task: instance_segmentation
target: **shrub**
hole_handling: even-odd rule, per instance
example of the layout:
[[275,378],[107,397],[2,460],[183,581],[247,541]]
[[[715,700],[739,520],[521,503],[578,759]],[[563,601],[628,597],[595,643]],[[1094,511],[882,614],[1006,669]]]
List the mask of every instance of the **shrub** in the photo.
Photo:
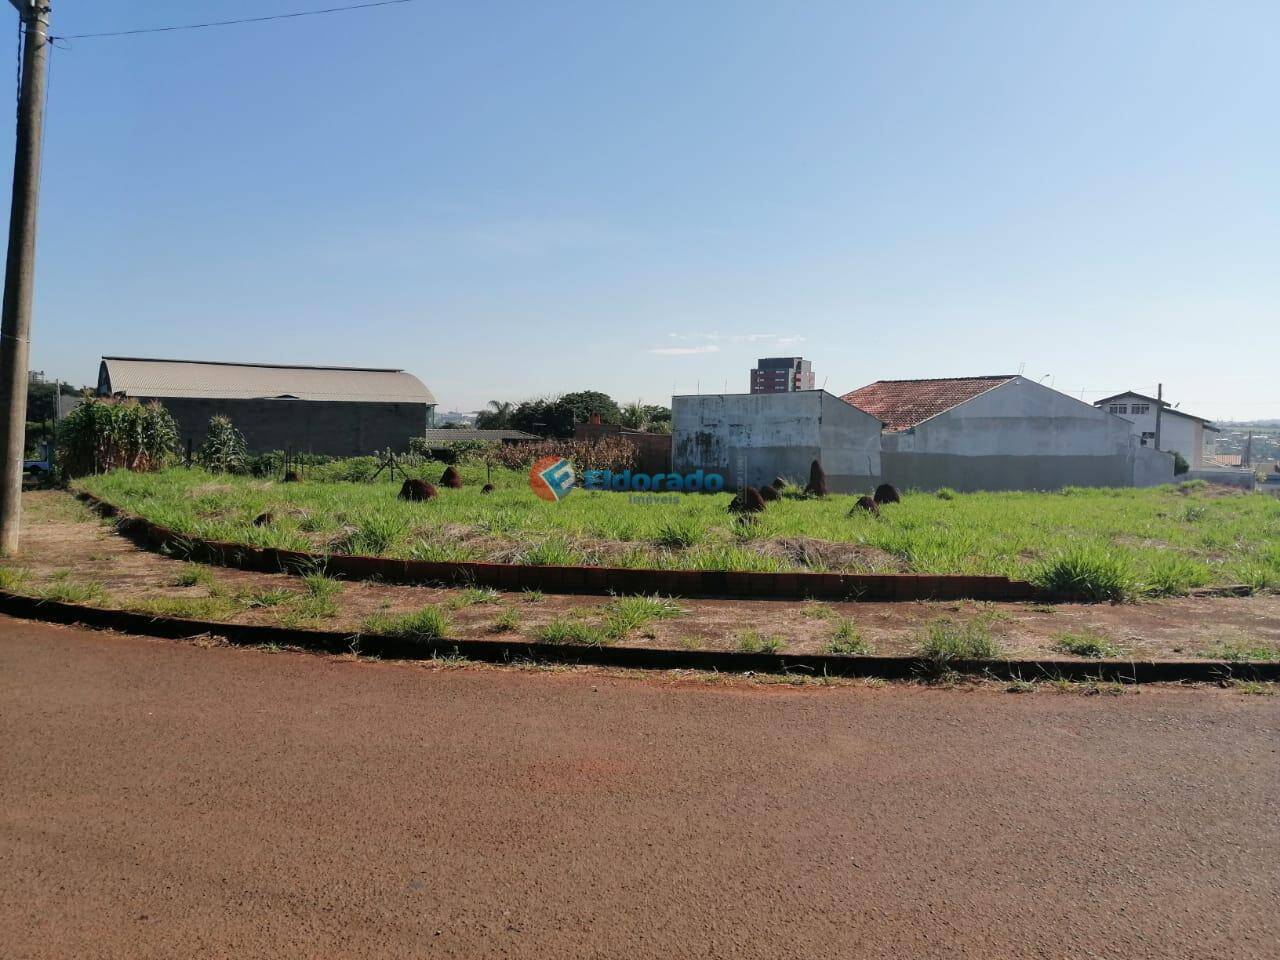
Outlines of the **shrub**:
[[1177,451],[1173,451],[1174,463],[1174,476],[1185,474],[1189,471],[1189,463],[1181,453]]
[[206,435],[196,455],[199,462],[212,472],[223,473],[242,473],[247,471],[247,451],[244,437],[227,416],[215,415],[209,419]]
[[938,499],[947,500],[953,500],[959,494],[953,489],[948,487],[938,488],[935,495]]
[[136,401],[88,397],[61,422],[56,457],[58,469],[64,478],[107,472],[117,469],[145,472],[161,469],[173,460],[178,446],[178,429],[172,417],[158,402],[140,406]]
[[1127,556],[1095,546],[1073,548],[1061,553],[1044,564],[1034,579],[1041,585],[1054,592],[1091,601],[1121,601],[1131,596],[1135,589],[1135,580],[1131,565]]
[[491,446],[483,452],[483,458],[494,465],[519,470],[527,470],[534,461],[543,457],[552,456],[568,460],[579,470],[603,470],[620,471],[633,467],[636,459],[636,447],[631,443],[616,437],[606,437],[595,441],[581,440],[556,440]]
[[452,489],[462,489],[463,483],[461,476],[453,465],[449,465],[443,472],[440,478],[439,482],[441,486]]

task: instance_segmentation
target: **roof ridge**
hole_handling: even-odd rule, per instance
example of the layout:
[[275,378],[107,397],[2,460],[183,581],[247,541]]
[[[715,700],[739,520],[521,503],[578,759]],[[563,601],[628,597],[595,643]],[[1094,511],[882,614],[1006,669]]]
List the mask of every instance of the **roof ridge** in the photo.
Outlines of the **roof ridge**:
[[162,363],[179,363],[220,366],[248,367],[274,369],[328,370],[354,372],[405,373],[404,368],[382,368],[321,365],[270,363],[206,360],[108,355],[102,355],[101,360]]
[[[1009,380],[1017,378],[1020,374],[1009,374],[1007,375],[977,375],[953,377],[918,378],[890,379],[880,379],[864,386],[869,386],[875,383],[913,383],[946,382],[973,380]],[[855,389],[864,389],[860,387]]]

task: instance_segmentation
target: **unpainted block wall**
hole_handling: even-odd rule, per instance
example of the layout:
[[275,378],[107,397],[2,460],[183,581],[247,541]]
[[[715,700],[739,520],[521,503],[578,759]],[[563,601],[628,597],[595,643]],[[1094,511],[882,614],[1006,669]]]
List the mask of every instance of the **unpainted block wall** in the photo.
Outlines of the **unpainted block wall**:
[[190,440],[194,448],[204,440],[209,419],[217,414],[227,416],[244,435],[250,452],[290,449],[294,451],[341,456],[368,455],[389,447],[398,452],[406,452],[410,437],[422,435],[427,425],[429,406],[425,404],[393,403],[331,402],[284,399],[222,400],[199,398],[162,398],[158,401],[176,418],[183,447]]

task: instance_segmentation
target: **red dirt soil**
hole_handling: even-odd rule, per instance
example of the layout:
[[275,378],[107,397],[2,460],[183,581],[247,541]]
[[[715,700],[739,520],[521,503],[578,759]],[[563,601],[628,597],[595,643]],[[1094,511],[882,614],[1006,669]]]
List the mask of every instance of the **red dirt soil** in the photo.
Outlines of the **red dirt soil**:
[[[1116,643],[1125,655],[1140,659],[1197,659],[1222,644],[1280,645],[1280,594],[1240,598],[1198,597],[1119,605],[946,602],[874,603],[812,603],[781,601],[678,600],[684,613],[673,619],[654,622],[622,641],[629,646],[672,648],[736,649],[740,635],[752,630],[782,638],[787,653],[821,653],[843,618],[849,618],[874,654],[908,654],[928,623],[942,619],[965,621],[983,617],[1009,657],[1078,659],[1054,650],[1055,638],[1064,633],[1096,633]],[[211,584],[176,587],[175,580],[190,565],[136,548],[69,494],[51,491],[24,495],[24,553],[16,564],[32,573],[25,591],[47,587],[60,577],[102,584],[107,594],[99,605],[117,607],[158,599],[196,602],[210,595]],[[451,606],[451,638],[492,639],[497,619],[509,608],[518,614],[518,626],[502,637],[532,639],[539,627],[563,617],[598,618],[608,597],[547,595],[536,599],[517,593],[494,594],[489,602],[464,605],[471,595],[458,589],[400,586],[364,581],[340,584],[336,617],[296,625],[357,632],[364,620],[377,612],[412,612],[431,602]],[[301,589],[298,577],[201,566],[214,587],[226,593]],[[238,610],[227,620],[244,623],[279,623],[287,607],[256,606]]]
[[907,686],[807,688],[690,685],[598,673],[428,668],[157,641],[0,619],[0,940],[5,957],[274,957],[783,958],[1273,958],[1279,934],[1280,779],[1276,777],[1277,699],[1209,689],[1151,688],[1117,697],[932,690]]

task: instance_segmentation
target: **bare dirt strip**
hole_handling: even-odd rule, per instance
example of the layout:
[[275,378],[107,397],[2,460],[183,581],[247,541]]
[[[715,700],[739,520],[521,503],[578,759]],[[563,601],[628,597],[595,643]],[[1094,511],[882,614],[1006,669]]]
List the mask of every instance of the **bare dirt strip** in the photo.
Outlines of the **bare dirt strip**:
[[[745,632],[779,636],[789,653],[823,653],[842,617],[851,620],[871,652],[887,655],[908,654],[930,621],[985,619],[1008,657],[1078,659],[1054,649],[1062,633],[1094,633],[1116,644],[1123,655],[1139,659],[1218,659],[1223,647],[1280,646],[1280,594],[1239,597],[1180,598],[1119,605],[946,602],[874,603],[808,603],[783,601],[681,600],[682,616],[652,623],[621,641],[628,646],[724,650],[737,649]],[[20,565],[32,575],[23,589],[37,589],[66,580],[103,585],[106,595],[96,602],[104,606],[137,606],[156,601],[180,604],[170,613],[203,619],[195,606],[185,615],[181,605],[197,603],[218,591],[224,595],[299,589],[296,577],[203,566],[210,580],[189,586],[176,585],[188,564],[136,548],[69,494],[48,490],[24,495],[27,523]],[[434,602],[451,607],[451,638],[491,639],[505,610],[514,610],[515,626],[502,634],[504,639],[532,639],[540,626],[564,617],[595,618],[602,610],[607,598],[508,593],[477,604],[462,590],[345,581],[336,600],[337,613],[322,620],[289,624],[356,632],[367,617],[380,612],[404,613]],[[290,608],[246,604],[224,617],[230,622],[281,623],[291,614]]]
[[166,642],[0,619],[0,954],[16,958],[290,957],[765,958],[1268,958],[1280,937],[1280,777],[1276,777],[1280,698],[1159,686],[1113,697],[934,689],[905,685],[760,688],[741,681],[719,686],[613,676],[599,671],[542,672],[379,663]]

